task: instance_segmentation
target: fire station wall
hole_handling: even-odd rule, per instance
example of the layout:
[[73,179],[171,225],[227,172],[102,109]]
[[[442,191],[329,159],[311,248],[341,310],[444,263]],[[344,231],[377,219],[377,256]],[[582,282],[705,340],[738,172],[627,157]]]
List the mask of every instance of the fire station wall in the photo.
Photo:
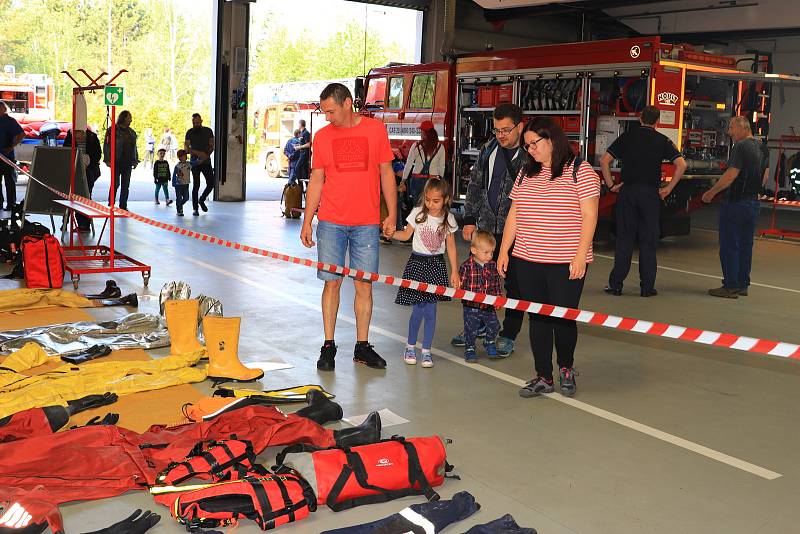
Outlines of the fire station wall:
[[214,164],[216,168],[217,186],[215,199],[222,201],[243,201],[246,197],[246,178],[245,174],[246,152],[246,108],[233,109],[231,102],[233,95],[247,74],[248,63],[249,15],[249,4],[219,0],[215,2],[214,19],[217,28],[213,45],[218,54],[213,74],[216,81],[213,118],[205,121],[214,131],[216,142]]
[[[496,50],[537,45],[576,41],[578,35],[577,18],[573,21],[551,17],[539,19],[529,18],[510,20],[494,25],[485,19],[482,8],[470,0],[447,0],[455,3],[455,29],[452,47],[456,52],[467,52],[484,51],[490,44]],[[442,60],[442,45],[446,38],[444,1],[432,2],[430,9],[425,14],[425,34],[423,46],[423,63]]]

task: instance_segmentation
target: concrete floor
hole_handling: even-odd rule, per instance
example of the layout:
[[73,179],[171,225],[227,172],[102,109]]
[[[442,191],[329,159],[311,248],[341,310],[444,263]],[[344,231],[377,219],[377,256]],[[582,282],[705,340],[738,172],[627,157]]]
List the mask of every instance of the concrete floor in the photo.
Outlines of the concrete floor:
[[[471,491],[483,507],[479,513],[446,531],[458,533],[507,513],[543,534],[712,533],[741,534],[798,532],[795,496],[800,490],[798,407],[800,403],[800,366],[797,362],[582,325],[575,363],[580,373],[576,398],[521,399],[517,387],[532,376],[532,358],[525,328],[510,359],[467,366],[448,340],[461,329],[461,306],[457,303],[441,304],[434,347],[435,369],[405,366],[401,358],[409,310],[393,304],[395,288],[377,285],[371,340],[389,363],[386,371],[371,370],[350,362],[354,332],[351,283],[345,283],[336,339],[340,347],[336,373],[320,373],[314,368],[322,338],[319,298],[321,287],[313,270],[188,240],[134,221],[119,221],[119,249],[154,266],[149,289],[136,274],[116,277],[121,287],[143,294],[141,310],[157,312],[157,294],[164,281],[183,279],[197,292],[221,298],[227,315],[244,317],[240,352],[243,360],[281,358],[295,368],[271,373],[261,383],[266,389],[318,382],[335,393],[347,416],[387,408],[411,422],[386,428],[384,435],[442,435],[452,439],[448,458],[462,478],[439,488],[444,499],[461,490]],[[607,244],[598,243],[581,304],[583,309],[712,330],[799,343],[800,249],[795,243],[757,240],[750,296],[736,300],[713,299],[704,292],[719,285],[714,208],[707,208],[696,215],[692,236],[664,240],[659,253],[658,297],[640,299],[635,268],[622,298],[602,293],[614,252]],[[202,232],[303,257],[316,258],[316,251],[302,248],[298,237],[301,222],[282,219],[276,202],[212,203],[208,215],[178,219],[173,210],[147,202],[130,202],[132,211]],[[153,533],[183,532],[143,491],[113,499],[62,506],[68,533],[104,527],[140,507],[155,510],[164,517]],[[410,498],[335,514],[325,509],[283,530],[305,534],[378,519],[422,499]],[[381,273],[400,274],[410,248],[396,245],[381,247]],[[105,277],[83,277],[81,291],[101,289]],[[239,532],[259,532],[253,523],[243,522]],[[800,218],[785,214],[786,222],[800,229]],[[465,258],[466,248],[461,242],[459,255]]]

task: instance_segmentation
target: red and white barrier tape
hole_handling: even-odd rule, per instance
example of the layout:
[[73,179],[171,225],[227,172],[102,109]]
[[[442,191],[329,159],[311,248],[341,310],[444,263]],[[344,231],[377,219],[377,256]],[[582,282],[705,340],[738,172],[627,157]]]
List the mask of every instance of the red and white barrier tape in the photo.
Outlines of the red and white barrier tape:
[[800,201],[776,200],[772,197],[765,197],[760,200],[765,203],[779,205],[781,206],[800,207]]
[[[392,285],[479,303],[571,320],[592,325],[715,346],[800,360],[800,345],[777,341],[766,340],[681,326],[616,316],[595,312],[507,298],[429,284],[397,277],[368,272],[292,256],[234,242],[155,220],[115,207],[115,213],[170,232],[220,246],[355,278]],[[77,195],[67,195],[52,188],[18,167],[0,154],[0,159],[12,165],[35,181],[62,198],[80,203],[108,213],[109,207]]]

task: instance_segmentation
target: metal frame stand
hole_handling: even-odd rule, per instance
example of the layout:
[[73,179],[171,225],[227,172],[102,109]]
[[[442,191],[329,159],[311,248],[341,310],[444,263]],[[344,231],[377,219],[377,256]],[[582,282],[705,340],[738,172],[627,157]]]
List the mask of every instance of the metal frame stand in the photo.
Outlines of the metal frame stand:
[[[127,218],[123,215],[116,214],[114,210],[116,198],[115,184],[116,126],[116,106],[111,105],[110,170],[111,174],[109,194],[109,206],[108,210],[95,208],[73,201],[55,201],[69,208],[69,245],[63,247],[66,263],[65,268],[70,274],[74,289],[78,288],[81,274],[92,274],[122,272],[141,272],[145,287],[149,282],[152,267],[119,252],[115,246],[115,218]],[[76,134],[75,130],[76,108],[76,96],[88,92],[102,91],[107,87],[114,86],[114,80],[127,71],[123,69],[104,83],[99,80],[108,74],[104,71],[94,79],[83,69],[77,70],[89,79],[89,85],[81,85],[68,71],[62,71],[74,84],[72,100],[72,117],[73,131],[71,148],[72,152],[71,161],[75,162],[76,150]],[[77,228],[76,211],[91,219],[105,219],[95,245],[85,245]],[[70,195],[74,194],[75,180],[75,164],[71,165]],[[100,245],[107,226],[109,230],[109,245]],[[76,235],[78,243],[74,243]]]

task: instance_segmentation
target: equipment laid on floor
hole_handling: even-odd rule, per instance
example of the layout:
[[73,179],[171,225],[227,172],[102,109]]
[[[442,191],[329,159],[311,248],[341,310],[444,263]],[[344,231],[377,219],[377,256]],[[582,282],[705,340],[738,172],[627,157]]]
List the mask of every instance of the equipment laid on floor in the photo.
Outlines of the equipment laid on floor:
[[[157,485],[149,488],[157,503],[167,506],[176,520],[191,531],[201,528],[210,528],[237,524],[240,519],[253,519],[263,531],[305,518],[309,513],[316,510],[316,499],[310,486],[298,476],[292,474],[274,475],[256,463],[256,457],[251,442],[233,439],[224,441],[199,442],[183,461],[171,464],[156,477]],[[194,478],[210,480],[208,484],[176,485]]]
[[484,524],[474,526],[468,530],[465,534],[537,534],[536,529],[530,528],[520,527],[516,522],[512,515],[507,514],[497,519]]
[[209,361],[208,370],[208,377],[216,384],[229,381],[242,382],[251,382],[264,377],[264,371],[244,366],[239,359],[238,352],[238,345],[240,332],[241,318],[237,317],[226,317],[206,316],[203,320],[203,328]]
[[206,369],[197,366],[201,353],[173,355],[154,360],[107,361],[78,366],[71,364],[65,364],[37,375],[30,376],[24,373],[38,366],[60,358],[48,356],[40,346],[30,343],[4,360],[0,372],[0,418],[30,408],[58,405],[66,406],[70,401],[87,396],[111,392],[123,395],[144,391],[151,391],[177,385],[200,382],[206,379]]
[[86,298],[91,300],[106,299],[110,299],[117,298],[121,297],[121,289],[119,288],[114,280],[107,280],[105,289],[101,293],[97,294],[91,294],[85,295]]
[[[70,200],[59,200],[53,201],[70,209],[69,227],[70,231],[69,246],[64,248],[66,259],[66,270],[70,272],[74,289],[78,288],[81,274],[91,274],[121,272],[141,272],[145,287],[149,283],[151,267],[116,250],[115,243],[115,219],[127,216],[115,213],[116,190],[115,177],[116,157],[116,105],[110,105],[110,143],[110,170],[109,207],[101,209]],[[113,81],[127,71],[123,69],[103,84],[98,81],[108,74],[104,72],[93,79],[82,69],[78,69],[90,79],[89,85],[81,85],[68,71],[62,71],[74,84],[72,95],[73,122],[76,132],[86,128],[86,108],[85,93],[98,91],[102,94],[107,87],[114,87]],[[103,227],[100,232],[96,245],[90,246],[84,244],[78,231],[75,211],[91,219],[104,219]],[[88,197],[75,189],[75,171],[80,165],[70,165],[72,172],[69,192]],[[81,136],[72,135],[71,161],[77,161],[76,139]],[[100,245],[107,225],[109,229],[109,245]],[[78,236],[78,244],[74,242]]]
[[[321,534],[362,534],[415,533],[434,534],[439,532],[456,522],[461,521],[471,516],[482,507],[469,492],[464,491],[456,493],[451,500],[442,500],[411,505],[397,513],[385,518],[372,522],[326,531]],[[495,531],[494,534],[505,534],[506,531]]]
[[[231,397],[214,396],[210,397],[204,397],[193,403],[184,405],[183,413],[188,421],[197,422],[211,419],[220,414],[247,406],[256,405],[268,406],[274,404],[270,398],[265,396],[255,395],[251,396]],[[341,420],[343,413],[341,406],[329,399],[328,395],[316,389],[310,389],[305,398],[308,406],[299,410],[294,414],[312,420],[321,425]]]
[[264,404],[270,404],[277,405],[297,403],[306,401],[308,393],[313,390],[319,391],[330,399],[336,396],[328,392],[321,385],[304,385],[274,390],[268,390],[264,391],[220,386],[213,393],[214,396],[229,398],[230,397],[236,398],[259,397],[264,399]]
[[56,432],[67,425],[71,416],[86,410],[108,405],[116,402],[118,398],[117,394],[107,393],[102,395],[92,395],[72,401],[68,401],[66,406],[57,405],[40,408],[31,408],[0,419],[0,443],[25,439],[35,436],[48,435]]
[[453,469],[446,461],[445,445],[439,436],[423,438],[406,438],[396,436],[366,446],[329,448],[324,450],[304,445],[296,445],[286,448],[276,458],[276,472],[297,472],[310,483],[320,504],[327,504],[330,509],[337,512],[365,504],[379,503],[411,495],[423,495],[430,501],[439,500],[439,495],[432,489],[444,482],[445,474]]
[[142,313],[133,313],[113,320],[101,322],[84,322],[66,323],[23,329],[0,332],[0,355],[7,354],[20,349],[28,342],[35,342],[49,353],[63,355],[83,352],[89,347],[99,344],[107,345],[116,350],[131,348],[151,349],[169,346],[169,334],[162,318],[154,315]]

